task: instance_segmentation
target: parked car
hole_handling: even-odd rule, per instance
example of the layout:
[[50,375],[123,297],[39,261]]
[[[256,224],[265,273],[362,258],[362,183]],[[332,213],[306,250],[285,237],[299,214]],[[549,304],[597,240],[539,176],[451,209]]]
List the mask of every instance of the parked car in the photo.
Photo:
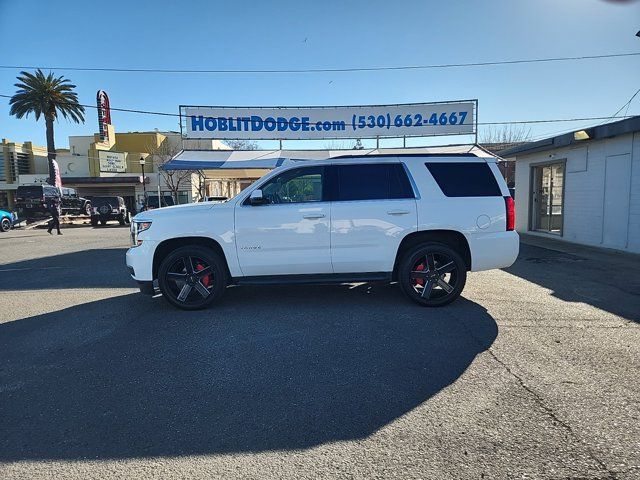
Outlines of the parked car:
[[60,188],[49,185],[33,185],[31,186],[18,186],[16,193],[16,205],[25,217],[32,218],[39,216],[46,216],[49,214],[47,206],[52,198],[59,198],[62,214],[90,215],[91,211],[91,201],[78,195],[75,189],[64,187]]
[[467,272],[507,267],[516,260],[520,240],[514,229],[514,202],[494,159],[465,154],[456,156],[357,156],[323,161],[289,162],[271,172],[229,201],[215,204],[204,202],[145,212],[134,217],[131,229],[133,245],[126,254],[126,265],[143,293],[153,293],[155,279],[164,298],[174,306],[187,310],[206,307],[219,299],[228,284],[261,285],[279,283],[304,283],[396,281],[411,300],[423,306],[443,306],[456,299],[464,288]]
[[99,222],[101,225],[105,225],[109,221],[118,221],[122,226],[130,222],[130,215],[128,211],[123,198],[118,196],[93,196],[92,201],[91,226],[97,226]]
[[12,227],[18,223],[18,217],[16,212],[11,212],[3,210],[0,210],[0,231],[5,232],[9,231]]
[[147,199],[146,206],[142,208],[142,211],[151,210],[163,207],[171,206],[175,205],[173,197],[169,195],[165,195],[161,197],[162,201],[161,207],[159,205],[158,196],[149,196]]
[[80,197],[75,189],[71,188],[63,187],[61,189],[62,194],[61,199],[61,206],[63,214],[66,213],[82,215],[91,215],[92,209],[91,199]]

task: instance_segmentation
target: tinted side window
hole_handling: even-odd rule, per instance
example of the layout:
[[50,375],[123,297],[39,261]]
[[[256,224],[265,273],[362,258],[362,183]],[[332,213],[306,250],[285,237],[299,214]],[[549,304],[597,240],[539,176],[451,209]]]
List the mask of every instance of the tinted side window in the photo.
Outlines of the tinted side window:
[[446,197],[471,197],[494,196],[502,196],[499,186],[489,166],[485,163],[458,162],[452,163],[431,163],[427,162],[425,164]]
[[46,186],[42,188],[44,188],[44,192],[46,196],[60,196],[60,191],[57,187],[47,186]]
[[263,197],[271,204],[296,203],[319,202],[323,201],[323,167],[309,167],[305,168],[298,168],[287,171],[270,180],[261,187],[263,193]]
[[337,201],[362,200],[414,198],[413,192],[405,170],[401,164],[363,164],[361,165],[339,165],[335,167],[337,186],[335,195]]

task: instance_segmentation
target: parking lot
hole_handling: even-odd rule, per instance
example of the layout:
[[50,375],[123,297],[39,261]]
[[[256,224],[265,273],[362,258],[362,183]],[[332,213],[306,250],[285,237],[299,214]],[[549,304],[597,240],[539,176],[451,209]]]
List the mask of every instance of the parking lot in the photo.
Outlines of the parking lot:
[[394,285],[290,286],[229,288],[220,304],[206,311],[186,312],[173,309],[160,298],[142,297],[124,267],[124,253],[129,243],[128,230],[115,225],[102,228],[68,228],[62,236],[48,236],[45,230],[15,231],[0,235],[0,475],[4,478],[296,478],[637,478],[640,474],[640,261],[637,257],[578,248],[523,245],[517,263],[507,270],[471,273],[462,299],[442,309],[425,309],[408,302]]

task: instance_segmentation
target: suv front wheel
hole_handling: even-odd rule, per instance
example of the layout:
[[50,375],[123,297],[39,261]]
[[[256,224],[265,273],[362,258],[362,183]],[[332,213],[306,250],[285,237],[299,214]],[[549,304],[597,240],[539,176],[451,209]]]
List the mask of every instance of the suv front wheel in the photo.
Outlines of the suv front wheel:
[[466,280],[466,266],[459,253],[447,245],[435,242],[422,244],[406,253],[402,259],[398,273],[398,280],[403,291],[411,300],[423,306],[434,307],[443,306],[452,302],[462,293]]
[[205,308],[221,297],[226,285],[226,273],[222,259],[213,251],[207,248],[196,245],[181,247],[170,253],[161,263],[158,273],[158,284],[163,295],[172,305],[185,310],[195,310]]

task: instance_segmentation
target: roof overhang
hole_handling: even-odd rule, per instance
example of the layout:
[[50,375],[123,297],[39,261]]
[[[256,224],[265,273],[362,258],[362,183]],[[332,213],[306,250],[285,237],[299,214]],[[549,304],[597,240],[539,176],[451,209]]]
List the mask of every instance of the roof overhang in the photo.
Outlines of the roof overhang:
[[[141,176],[114,176],[112,177],[62,177],[62,181],[64,185],[71,184],[71,185],[84,184],[124,185],[134,185],[141,184]],[[147,180],[149,177],[145,177]]]
[[272,169],[288,163],[313,160],[327,160],[335,158],[374,156],[457,156],[463,155],[481,157],[495,157],[491,153],[475,145],[448,145],[429,147],[346,150],[261,150],[245,151],[223,150],[183,150],[174,157],[162,167],[166,170],[200,170],[223,169]]
[[[587,128],[583,128],[568,133],[506,149],[499,152],[500,157],[513,157],[521,154],[525,155],[542,151],[565,147],[576,144],[583,144],[588,141],[603,139],[634,132],[640,131],[640,116],[635,116],[628,119]],[[588,131],[588,140],[576,138],[576,132]]]

